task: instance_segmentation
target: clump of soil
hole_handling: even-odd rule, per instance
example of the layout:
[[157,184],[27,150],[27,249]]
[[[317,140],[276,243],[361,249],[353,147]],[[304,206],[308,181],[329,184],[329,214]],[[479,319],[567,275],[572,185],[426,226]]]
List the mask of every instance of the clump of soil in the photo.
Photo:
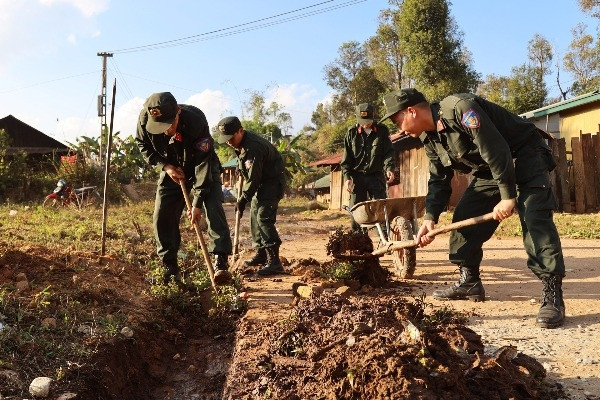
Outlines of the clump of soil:
[[301,301],[286,320],[259,330],[254,327],[252,334],[244,337],[244,348],[254,350],[228,379],[224,399],[241,399],[270,398],[293,400],[312,398],[317,399],[543,399],[558,398],[559,394],[549,392],[544,384],[545,370],[536,360],[518,352],[515,347],[504,347],[492,356],[485,356],[480,336],[462,324],[461,319],[448,312],[427,315],[422,298],[410,303],[398,297],[396,293],[380,293],[375,296],[356,296],[345,298],[328,293]]
[[373,252],[373,243],[368,234],[358,231],[338,228],[329,235],[329,239],[326,248],[327,254],[334,257],[358,255],[359,256]]

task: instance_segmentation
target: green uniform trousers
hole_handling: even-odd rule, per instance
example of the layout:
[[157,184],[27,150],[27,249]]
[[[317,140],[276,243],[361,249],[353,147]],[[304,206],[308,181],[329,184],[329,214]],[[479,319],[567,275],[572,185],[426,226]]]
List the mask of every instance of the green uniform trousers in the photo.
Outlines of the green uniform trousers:
[[[168,177],[163,178],[157,188],[153,221],[155,236],[157,243],[157,253],[162,262],[168,265],[177,265],[177,253],[181,243],[180,226],[181,216],[185,206],[185,200],[180,186],[175,183]],[[232,247],[229,229],[223,207],[223,196],[220,182],[216,181],[212,183],[209,194],[203,200],[203,210],[208,226],[207,232],[209,239],[207,246],[209,252],[219,254],[231,254]]]
[[281,245],[281,240],[275,227],[279,199],[258,200],[256,194],[252,199],[250,213],[250,226],[253,243],[253,248],[262,248],[275,247]]
[[[516,163],[515,168],[517,172],[517,208],[523,233],[523,244],[528,257],[527,266],[538,277],[542,274],[555,274],[561,276],[565,276],[565,268],[560,239],[552,216],[556,205],[550,184],[547,170],[536,167],[545,165],[541,151],[531,147],[520,151],[527,152],[523,165]],[[492,236],[499,223],[495,221],[491,221],[453,231],[450,236],[449,258],[452,263],[468,267],[479,268],[483,255],[482,245]],[[501,199],[496,181],[490,177],[479,177],[475,176],[454,210],[453,222],[485,214],[491,212]],[[528,168],[528,174],[518,174],[521,168]],[[519,176],[526,176],[526,182],[519,182]]]
[[[368,174],[354,173],[352,176],[354,187],[349,199],[349,206],[350,210],[355,204],[365,201],[375,199],[383,199],[387,198],[386,182],[383,173]],[[352,226],[353,229],[358,229],[361,227],[353,221]]]

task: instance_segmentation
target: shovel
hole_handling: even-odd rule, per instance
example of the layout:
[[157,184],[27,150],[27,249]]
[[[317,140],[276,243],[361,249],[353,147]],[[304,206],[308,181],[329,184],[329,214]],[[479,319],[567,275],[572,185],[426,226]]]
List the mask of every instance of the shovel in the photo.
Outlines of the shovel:
[[[241,213],[236,209],[235,222],[234,232],[233,253],[233,260],[234,262],[238,259],[239,255],[239,233],[240,227]],[[237,195],[237,201],[241,200],[243,183],[244,178],[241,174],[238,180]]]
[[[217,293],[217,290],[214,278],[214,271],[210,257],[207,248],[206,244],[200,230],[199,221],[197,221],[193,224],[197,237],[197,238],[200,243],[205,262],[207,267],[213,288]],[[192,209],[192,205],[190,199],[186,186],[185,181],[181,178],[180,183],[183,193],[188,211],[191,213]]]
[[[493,220],[493,211],[484,215],[475,217],[460,221],[455,222],[447,225],[443,225],[428,232],[426,236],[433,237],[442,233],[446,233],[461,228]],[[414,240],[408,240],[404,241],[394,241],[387,244],[372,252],[372,255],[377,256],[381,256],[387,253],[406,248],[417,246],[419,244]]]

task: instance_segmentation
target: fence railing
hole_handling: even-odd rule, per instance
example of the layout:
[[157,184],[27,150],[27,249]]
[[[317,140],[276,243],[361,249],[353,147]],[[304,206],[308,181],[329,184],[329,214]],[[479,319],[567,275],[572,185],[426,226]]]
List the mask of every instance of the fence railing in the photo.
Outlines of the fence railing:
[[558,203],[558,211],[581,213],[596,212],[600,211],[600,135],[587,133],[571,139],[571,157],[567,157],[565,138],[550,141],[550,143],[557,167],[551,174],[554,193]]

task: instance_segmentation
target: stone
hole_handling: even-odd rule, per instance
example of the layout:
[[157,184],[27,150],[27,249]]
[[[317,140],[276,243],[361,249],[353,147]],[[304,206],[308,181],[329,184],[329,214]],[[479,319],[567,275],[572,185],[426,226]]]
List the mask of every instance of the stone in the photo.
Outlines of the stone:
[[29,282],[25,280],[26,281],[20,281],[15,284],[17,291],[22,292],[20,291],[25,291],[29,290]]
[[16,282],[25,281],[27,281],[27,278],[25,273],[21,272],[16,275]]
[[52,379],[48,377],[36,377],[31,383],[29,387],[29,392],[32,396],[40,398],[44,398],[48,396],[50,390],[50,386]]
[[134,334],[134,333],[132,329],[126,326],[122,328],[120,332],[121,334],[122,335],[128,338],[131,338]]

